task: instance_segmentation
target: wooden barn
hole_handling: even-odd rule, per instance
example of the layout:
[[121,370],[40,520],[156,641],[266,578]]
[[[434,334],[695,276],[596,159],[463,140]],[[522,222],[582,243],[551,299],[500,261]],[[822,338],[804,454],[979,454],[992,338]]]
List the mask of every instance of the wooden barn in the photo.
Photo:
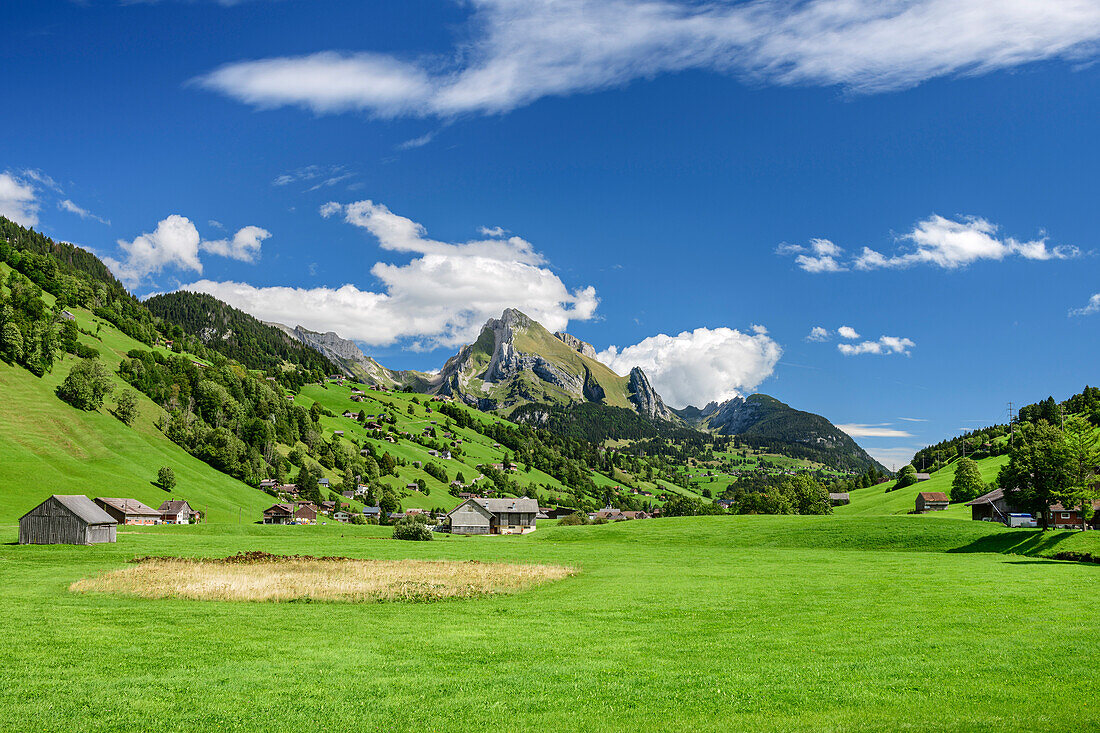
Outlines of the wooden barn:
[[19,519],[19,544],[86,544],[116,542],[117,521],[84,495],[53,495]]
[[932,511],[941,511],[947,509],[949,505],[949,500],[944,492],[919,492],[916,498],[915,505],[915,513],[926,513]]

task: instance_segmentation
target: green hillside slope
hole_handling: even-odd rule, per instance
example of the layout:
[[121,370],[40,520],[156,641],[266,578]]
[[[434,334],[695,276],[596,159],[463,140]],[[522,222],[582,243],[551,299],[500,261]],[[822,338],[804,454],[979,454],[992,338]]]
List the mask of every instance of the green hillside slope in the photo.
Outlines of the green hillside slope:
[[[130,428],[109,413],[107,406],[97,412],[82,412],[61,401],[54,392],[77,360],[70,356],[56,363],[52,372],[38,379],[25,369],[0,362],[0,524],[12,523],[43,499],[54,493],[136,498],[155,508],[166,499],[185,499],[205,513],[209,522],[252,522],[261,518],[262,510],[272,503],[267,495],[209,467],[167,439],[152,423],[162,410],[139,394],[140,416]],[[111,371],[116,393],[127,386],[117,375],[117,366],[128,349],[146,347],[85,310],[71,308],[81,328],[99,334],[99,339],[83,334],[80,341],[99,350],[102,363]],[[171,466],[177,475],[177,487],[169,493],[151,484],[160,466]]]
[[[893,480],[875,486],[850,492],[851,503],[845,506],[837,507],[834,512],[839,515],[869,515],[904,514],[914,510],[916,495],[921,492],[944,492],[950,496],[951,486],[954,476],[956,465],[954,462],[930,475],[930,479],[903,489],[887,492],[886,489],[894,485]],[[995,478],[1001,466],[1007,463],[1008,455],[1001,455],[976,460],[984,480],[987,484]],[[947,511],[936,513],[938,516],[971,519],[970,508],[961,503],[953,504]]]

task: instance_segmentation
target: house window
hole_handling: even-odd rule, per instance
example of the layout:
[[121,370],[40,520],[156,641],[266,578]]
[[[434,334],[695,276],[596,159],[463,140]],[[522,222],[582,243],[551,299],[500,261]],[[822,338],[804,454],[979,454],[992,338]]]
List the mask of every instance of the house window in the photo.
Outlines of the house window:
[[1062,512],[1061,514],[1061,518],[1064,519],[1069,519],[1070,517],[1070,513],[1066,512]]

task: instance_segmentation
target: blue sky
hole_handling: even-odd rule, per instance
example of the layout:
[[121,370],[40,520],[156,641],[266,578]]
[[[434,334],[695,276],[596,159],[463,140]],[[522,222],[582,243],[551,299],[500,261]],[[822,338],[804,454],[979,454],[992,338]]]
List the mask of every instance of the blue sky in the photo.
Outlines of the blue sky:
[[640,363],[674,406],[761,391],[842,424],[886,464],[901,464],[917,447],[1005,417],[1005,403],[1067,396],[1095,379],[1100,303],[1096,255],[1100,9],[1096,2],[850,2],[634,3],[611,0],[352,3],[293,0],[124,2],[44,0],[0,7],[0,53],[7,106],[0,118],[0,212],[101,254],[140,296],[190,285],[263,317],[340,333],[392,368],[435,368],[488,317],[510,304],[592,343],[619,372]]

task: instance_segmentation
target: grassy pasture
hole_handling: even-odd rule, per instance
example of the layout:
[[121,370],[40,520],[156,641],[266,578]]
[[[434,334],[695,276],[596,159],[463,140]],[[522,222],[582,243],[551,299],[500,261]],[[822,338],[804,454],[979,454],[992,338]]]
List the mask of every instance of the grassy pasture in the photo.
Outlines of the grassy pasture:
[[[1092,546],[1091,534],[1047,533],[1049,547],[1019,547],[1039,533],[935,517],[832,517],[684,517],[587,527],[551,527],[523,537],[457,538],[425,543],[393,542],[380,527],[278,527],[219,525],[124,530],[114,546],[77,547],[0,545],[0,656],[8,673],[0,677],[0,731],[287,730],[782,730],[1083,730],[1095,728],[1100,653],[1095,644],[1100,567],[1042,559],[1033,553]],[[71,582],[121,568],[135,555],[225,556],[242,550],[346,556],[378,560],[447,560],[551,564],[578,568],[576,575],[520,593],[423,604],[237,603],[155,600],[69,592]],[[997,554],[1015,548],[1033,555]],[[0,537],[15,540],[9,524]]]

